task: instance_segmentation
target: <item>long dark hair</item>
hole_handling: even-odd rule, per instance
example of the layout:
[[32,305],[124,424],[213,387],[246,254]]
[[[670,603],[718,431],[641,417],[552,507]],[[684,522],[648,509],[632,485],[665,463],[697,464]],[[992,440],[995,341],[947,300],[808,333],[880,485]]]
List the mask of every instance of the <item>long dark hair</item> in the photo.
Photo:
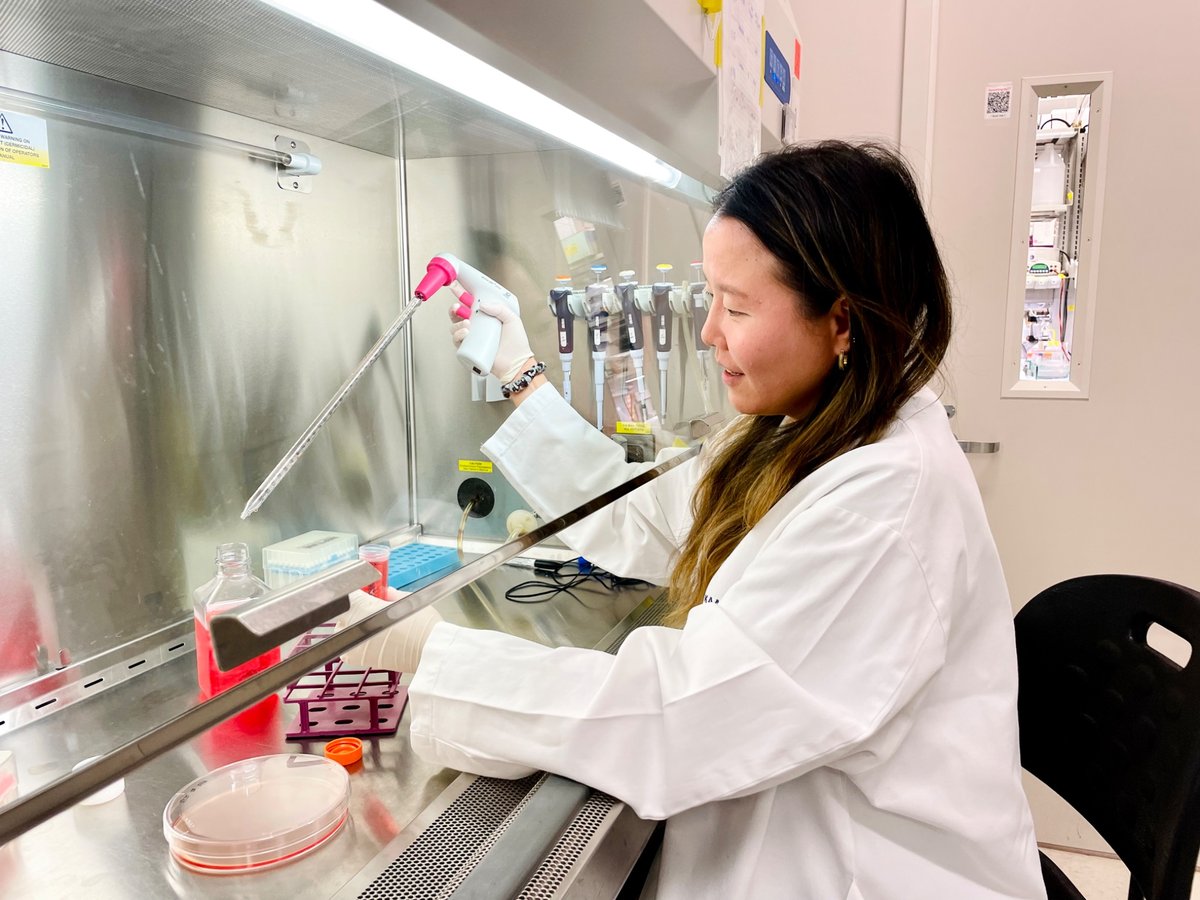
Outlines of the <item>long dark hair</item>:
[[763,157],[734,177],[714,200],[714,214],[741,221],[778,261],[777,277],[795,290],[802,315],[811,320],[827,314],[838,299],[847,299],[851,341],[846,369],[832,365],[816,407],[805,419],[783,424],[782,415],[742,416],[722,435],[692,498],[693,525],[671,575],[672,621],[680,625],[690,608],[701,602],[707,583],[743,537],[790,488],[823,464],[853,448],[880,439],[904,403],[932,378],[946,351],[951,334],[951,301],[946,275],[911,172],[899,154],[879,144],[825,141],[791,147]]

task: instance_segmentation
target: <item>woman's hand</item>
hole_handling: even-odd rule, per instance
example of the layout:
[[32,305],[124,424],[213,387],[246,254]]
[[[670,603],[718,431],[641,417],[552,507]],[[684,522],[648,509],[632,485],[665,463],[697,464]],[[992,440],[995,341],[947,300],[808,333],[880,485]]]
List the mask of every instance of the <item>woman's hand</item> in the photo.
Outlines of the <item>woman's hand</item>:
[[[411,673],[416,671],[424,645],[433,629],[443,619],[432,606],[427,606],[382,632],[351,648],[343,657],[346,664],[356,668],[378,668]],[[362,591],[355,591],[350,594],[351,609],[336,621],[340,630],[382,609],[386,602]],[[403,596],[389,587],[389,601]]]
[[[500,343],[490,372],[504,384],[510,382],[532,364],[533,353],[530,348],[528,338],[519,315],[503,303],[476,299],[475,308],[479,314],[490,315],[501,323]],[[456,348],[460,346],[470,331],[471,319],[461,319],[454,308],[451,312],[451,336]]]

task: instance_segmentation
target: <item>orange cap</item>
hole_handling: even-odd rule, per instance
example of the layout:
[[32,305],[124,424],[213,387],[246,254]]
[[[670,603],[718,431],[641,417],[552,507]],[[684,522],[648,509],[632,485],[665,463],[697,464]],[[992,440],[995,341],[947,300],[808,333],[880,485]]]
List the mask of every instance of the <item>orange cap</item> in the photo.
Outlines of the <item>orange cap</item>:
[[361,760],[363,753],[363,743],[356,737],[343,737],[328,742],[323,749],[325,757],[347,767]]

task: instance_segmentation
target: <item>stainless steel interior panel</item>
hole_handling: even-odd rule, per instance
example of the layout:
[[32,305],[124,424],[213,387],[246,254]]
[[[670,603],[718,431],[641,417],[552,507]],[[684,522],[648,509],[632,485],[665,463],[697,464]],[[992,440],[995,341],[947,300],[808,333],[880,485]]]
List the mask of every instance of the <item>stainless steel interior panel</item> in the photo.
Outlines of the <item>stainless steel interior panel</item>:
[[[274,541],[318,526],[370,536],[408,523],[402,346],[393,346],[261,512],[246,523],[237,517],[246,498],[399,309],[401,270],[396,159],[302,134],[326,165],[309,195],[279,190],[273,167],[218,150],[199,149],[47,117],[50,168],[0,164],[0,241],[5,260],[0,309],[0,550],[0,612],[11,626],[0,639],[0,683],[94,654],[187,616],[190,590],[211,577],[215,544],[245,539],[255,552]],[[269,148],[278,128],[0,52],[0,84],[22,91],[156,118]]]

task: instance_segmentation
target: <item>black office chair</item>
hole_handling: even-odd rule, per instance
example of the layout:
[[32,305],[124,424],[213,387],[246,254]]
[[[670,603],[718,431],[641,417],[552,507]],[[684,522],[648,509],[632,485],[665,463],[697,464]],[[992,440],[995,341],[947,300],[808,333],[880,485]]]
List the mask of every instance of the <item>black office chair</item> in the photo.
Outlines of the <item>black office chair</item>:
[[[1123,575],[1099,575],[1071,579],[1040,592],[1015,617],[1020,684],[1018,705],[1022,764],[1091,823],[1130,870],[1129,900],[1188,900],[1200,848],[1200,592],[1152,578]],[[1154,622],[1189,641],[1194,652],[1184,669],[1146,645],[1147,630]],[[1082,895],[1044,854],[1041,862],[1050,900],[1082,900]]]

